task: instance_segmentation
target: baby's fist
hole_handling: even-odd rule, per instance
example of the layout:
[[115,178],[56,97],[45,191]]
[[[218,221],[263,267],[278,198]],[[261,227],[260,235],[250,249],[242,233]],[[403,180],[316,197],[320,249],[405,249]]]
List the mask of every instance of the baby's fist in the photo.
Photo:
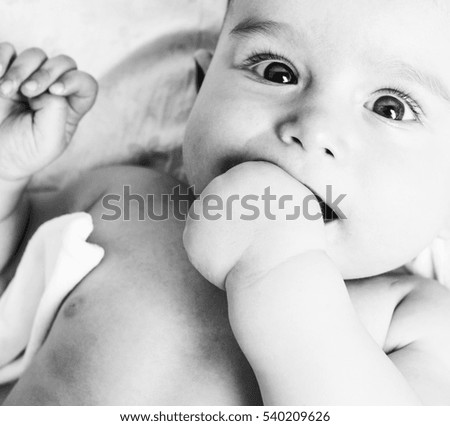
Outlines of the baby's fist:
[[[325,250],[324,225],[319,204],[310,190],[275,165],[265,162],[245,162],[231,169],[226,173],[214,179],[192,205],[183,236],[184,244],[191,263],[210,282],[223,289],[230,284],[228,278],[233,277],[233,281],[250,282],[292,257],[311,250]],[[208,209],[212,200],[214,206],[221,205],[221,213],[210,213]]]
[[88,74],[77,70],[77,65],[73,59],[64,55],[49,58],[41,49],[35,48],[28,49],[17,56],[13,46],[8,43],[0,43],[0,180],[14,180],[28,178],[55,160],[67,147],[81,119],[94,104],[98,88],[95,80]]

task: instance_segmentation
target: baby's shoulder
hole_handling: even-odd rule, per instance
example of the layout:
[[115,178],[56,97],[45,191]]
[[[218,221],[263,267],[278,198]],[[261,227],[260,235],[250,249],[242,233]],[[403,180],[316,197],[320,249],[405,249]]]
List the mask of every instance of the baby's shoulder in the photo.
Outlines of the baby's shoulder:
[[122,253],[125,247],[134,252],[141,241],[149,251],[157,244],[159,251],[167,245],[167,241],[177,239],[181,241],[181,235],[184,228],[184,218],[189,210],[188,187],[170,176],[151,169],[131,166],[110,166],[85,172],[79,179],[55,191],[44,191],[32,194],[33,224],[29,231],[30,236],[40,224],[57,216],[80,211],[89,212],[93,218],[94,228],[91,240],[101,245],[107,252],[119,247]]
[[55,185],[43,188],[31,189],[28,194],[33,206],[33,213],[41,216],[35,221],[40,223],[58,215],[81,211],[87,212],[107,195],[120,195],[122,200],[125,193],[140,195],[144,197],[149,194],[160,194],[171,191],[178,185],[183,185],[170,176],[151,169],[133,166],[122,166],[118,165],[94,169],[85,172],[77,179],[60,186],[57,182]]
[[387,274],[375,277],[347,282],[347,289],[354,307],[361,321],[377,343],[381,346],[386,353],[392,353],[418,340],[433,340],[442,345],[447,341],[450,349],[450,290],[436,281],[404,273],[406,274]]
[[187,192],[187,187],[172,177],[152,169],[134,166],[119,165],[105,167],[92,170],[86,173],[76,181],[66,187],[63,192],[65,198],[71,204],[66,208],[71,211],[87,211],[106,197],[117,204],[121,205],[125,202],[133,201],[137,203],[139,199],[150,200],[154,203],[164,199],[163,194],[170,194],[174,192],[177,187],[181,187],[180,192]]
[[419,341],[436,348],[440,347],[450,357],[450,290],[436,281],[413,275],[404,275],[393,281],[392,286],[405,290],[403,296],[398,302],[394,311],[386,343],[394,350]]
[[77,183],[70,189],[72,202],[71,211],[87,211],[92,215],[94,223],[93,239],[106,248],[118,245],[122,248],[127,247],[131,250],[143,243],[148,251],[156,245],[160,251],[172,241],[180,241],[192,196],[189,194],[188,187],[170,176],[151,169],[129,166],[103,168],[92,172]]
[[435,281],[414,276],[400,278],[393,286],[408,287],[408,291],[396,306],[387,338],[387,344],[391,349],[388,354],[390,359],[409,382],[412,388],[416,390],[424,405],[450,405],[450,290]]
[[450,401],[450,290],[433,280],[407,274],[397,275],[386,275],[357,281],[348,286],[350,296],[363,323],[368,331],[417,393],[425,405],[448,405]]

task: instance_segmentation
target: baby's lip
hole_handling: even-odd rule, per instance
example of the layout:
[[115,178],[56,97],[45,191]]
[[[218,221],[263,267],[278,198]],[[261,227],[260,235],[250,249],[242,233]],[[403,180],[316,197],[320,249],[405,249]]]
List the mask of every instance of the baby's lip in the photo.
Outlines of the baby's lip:
[[[313,190],[310,186],[299,180],[299,182],[309,189],[316,198],[319,204],[322,214],[323,219],[325,224],[330,223],[341,218],[323,199],[323,198],[319,196],[317,192]],[[298,177],[296,177],[285,169],[275,162],[268,160],[269,159],[258,158],[251,161],[261,161],[270,163],[282,169],[291,176],[298,181]],[[233,167],[239,163],[239,160],[236,164],[230,163]]]
[[319,204],[324,222],[326,224],[340,219],[339,215],[323,200],[323,198],[318,195],[313,189],[308,186],[304,184],[302,185],[304,185],[309,189],[316,198]]
[[337,213],[328,205],[325,202],[321,197],[316,194],[314,194],[319,203],[321,210],[324,222],[326,224],[334,221],[340,219]]

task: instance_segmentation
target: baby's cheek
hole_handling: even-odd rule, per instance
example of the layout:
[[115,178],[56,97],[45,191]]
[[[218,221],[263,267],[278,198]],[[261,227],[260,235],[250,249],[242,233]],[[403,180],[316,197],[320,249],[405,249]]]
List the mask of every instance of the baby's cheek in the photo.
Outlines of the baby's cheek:
[[358,225],[359,231],[354,233],[359,242],[356,246],[356,252],[366,253],[361,262],[366,263],[367,267],[371,269],[372,275],[387,272],[402,266],[410,261],[429,245],[438,234],[441,222],[440,209],[437,203],[433,202],[426,196],[421,195],[420,187],[412,185],[417,191],[411,191],[402,187],[398,187],[395,192],[386,197],[384,201],[373,207],[368,216],[364,218],[359,218]]
[[[202,122],[195,121],[188,127],[183,147],[183,161],[187,176],[190,184],[196,186],[196,193],[201,192],[212,179],[219,174],[218,165],[220,158],[225,155],[223,151],[224,144],[220,137],[216,137],[213,129],[205,128]],[[191,129],[196,123],[200,124],[198,128]]]
[[189,139],[185,139],[183,149],[183,163],[189,184],[195,186],[195,191],[197,194],[201,192],[207,183],[207,177],[206,179],[208,159],[205,155],[206,149],[200,139],[195,139],[191,138]]

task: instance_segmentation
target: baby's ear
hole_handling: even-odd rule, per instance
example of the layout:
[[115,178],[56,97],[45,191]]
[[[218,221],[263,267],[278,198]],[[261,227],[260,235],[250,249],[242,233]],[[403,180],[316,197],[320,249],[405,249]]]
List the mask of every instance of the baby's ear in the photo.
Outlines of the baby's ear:
[[194,59],[196,64],[196,68],[197,78],[196,77],[197,90],[199,90],[203,82],[204,78],[212,60],[213,54],[210,50],[201,49],[196,51],[194,55]]

